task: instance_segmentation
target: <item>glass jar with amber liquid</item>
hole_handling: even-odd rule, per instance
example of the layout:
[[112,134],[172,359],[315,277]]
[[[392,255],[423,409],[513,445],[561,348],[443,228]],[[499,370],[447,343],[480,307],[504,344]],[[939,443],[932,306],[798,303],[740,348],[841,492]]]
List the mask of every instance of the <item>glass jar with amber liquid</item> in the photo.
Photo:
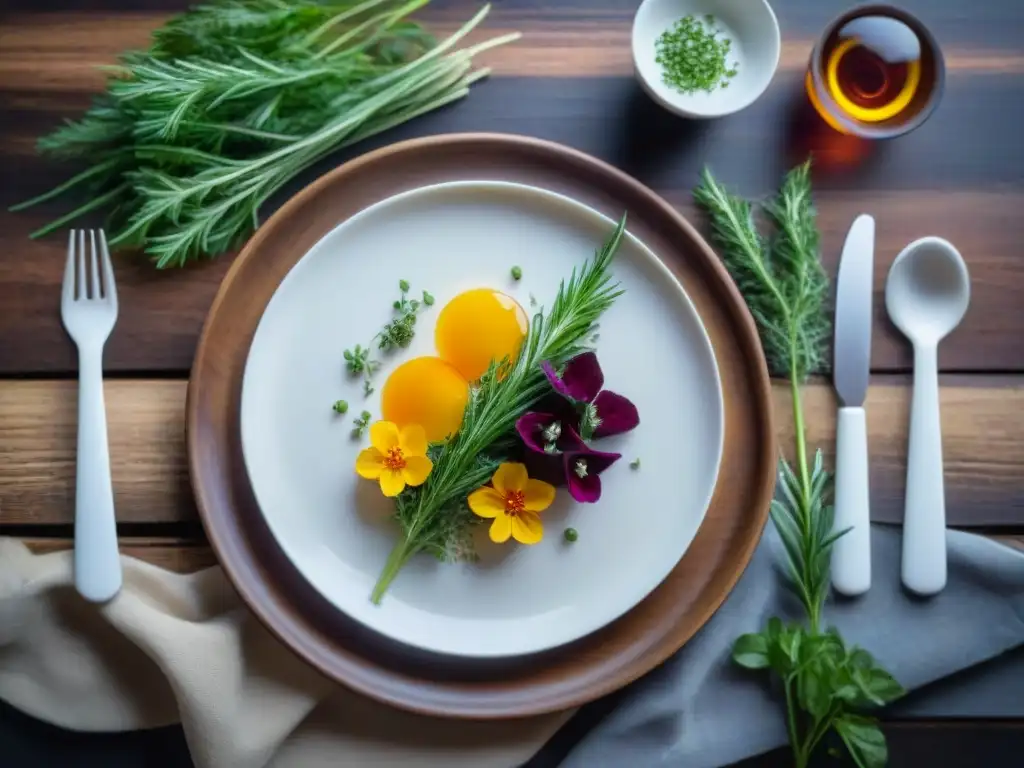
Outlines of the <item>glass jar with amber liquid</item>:
[[864,5],[848,11],[830,24],[812,52],[805,84],[812,104],[825,121],[838,131],[872,139],[890,138],[909,132],[923,123],[937,107],[944,85],[944,62],[936,40],[920,21],[903,10],[888,5]]

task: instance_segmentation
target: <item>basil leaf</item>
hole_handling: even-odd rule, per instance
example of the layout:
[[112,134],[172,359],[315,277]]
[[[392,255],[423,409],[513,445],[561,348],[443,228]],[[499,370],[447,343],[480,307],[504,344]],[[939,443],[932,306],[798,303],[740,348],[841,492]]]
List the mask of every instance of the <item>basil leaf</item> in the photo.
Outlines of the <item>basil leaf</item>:
[[887,762],[887,747],[884,735],[874,719],[851,714],[845,714],[836,719],[834,726],[859,768],[884,768]]
[[851,650],[848,658],[851,668],[859,668],[865,670],[869,670],[875,667],[874,660],[870,653],[860,648],[855,647]]
[[850,684],[838,686],[835,690],[834,697],[839,700],[852,706],[863,706],[863,701],[860,690],[856,685]]
[[794,666],[798,664],[800,657],[800,642],[802,633],[800,628],[795,626],[785,628],[779,638],[779,646],[790,662]]
[[732,656],[735,663],[749,669],[761,669],[769,667],[768,646],[768,641],[766,637],[758,632],[740,636],[733,645]]
[[797,693],[800,706],[817,721],[822,719],[829,711],[831,705],[832,697],[826,676],[823,672],[822,665],[817,661],[807,666],[797,678]]
[[885,670],[877,666],[862,673],[861,677],[864,681],[866,687],[874,700],[881,704],[888,703],[902,696],[905,692],[901,685]]

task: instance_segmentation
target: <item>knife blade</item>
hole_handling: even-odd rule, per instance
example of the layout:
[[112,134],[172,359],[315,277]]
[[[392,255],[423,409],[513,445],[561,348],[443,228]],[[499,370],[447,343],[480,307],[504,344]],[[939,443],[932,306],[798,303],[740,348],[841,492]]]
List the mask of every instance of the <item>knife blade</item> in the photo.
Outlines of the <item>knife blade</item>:
[[848,531],[835,542],[832,553],[832,585],[838,592],[852,597],[868,591],[871,579],[869,487],[866,418],[864,407],[870,372],[875,222],[872,216],[863,213],[855,219],[847,235],[841,255],[836,288],[834,335],[833,383],[840,402],[837,418],[834,523],[833,532]]

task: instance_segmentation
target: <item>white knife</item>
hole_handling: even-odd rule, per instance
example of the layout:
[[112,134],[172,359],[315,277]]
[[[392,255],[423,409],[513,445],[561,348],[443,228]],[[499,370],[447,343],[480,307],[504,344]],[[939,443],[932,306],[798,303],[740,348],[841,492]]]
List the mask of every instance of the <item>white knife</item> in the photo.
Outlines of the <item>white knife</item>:
[[872,322],[872,305],[875,222],[872,216],[862,214],[852,223],[843,248],[837,278],[834,337],[833,381],[840,403],[837,422],[835,482],[835,515],[833,532],[851,528],[834,543],[831,564],[832,585],[837,592],[849,596],[861,595],[869,589],[871,581],[869,490],[866,418],[863,406],[869,381]]

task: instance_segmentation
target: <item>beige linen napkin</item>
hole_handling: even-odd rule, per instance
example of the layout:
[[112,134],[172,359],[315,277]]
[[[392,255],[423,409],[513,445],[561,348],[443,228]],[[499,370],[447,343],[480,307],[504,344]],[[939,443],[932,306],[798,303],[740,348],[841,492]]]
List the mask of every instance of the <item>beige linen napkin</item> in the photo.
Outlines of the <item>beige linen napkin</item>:
[[524,763],[571,716],[570,712],[518,721],[472,722],[426,718],[387,707],[330,682],[302,662],[274,638],[242,604],[219,567],[187,575],[171,573],[130,557],[122,557],[125,584],[121,593],[107,605],[95,606],[79,598],[72,585],[72,553],[32,554],[17,540],[0,539],[0,699],[39,719],[77,731],[121,731],[157,727],[181,721],[196,768],[296,768],[464,766],[506,768]]

